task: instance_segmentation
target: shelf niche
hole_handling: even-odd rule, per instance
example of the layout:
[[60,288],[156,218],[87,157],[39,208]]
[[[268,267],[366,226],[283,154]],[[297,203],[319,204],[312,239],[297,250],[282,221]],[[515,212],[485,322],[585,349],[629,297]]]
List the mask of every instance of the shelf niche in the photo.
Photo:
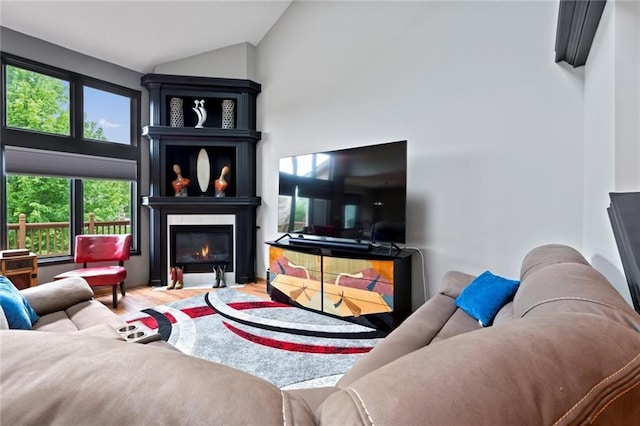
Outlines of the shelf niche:
[[[182,112],[184,124],[180,127],[187,127],[195,128],[198,121],[198,114],[193,110],[196,101],[205,100],[204,107],[207,113],[207,118],[203,125],[204,128],[222,128],[222,102],[225,100],[234,100],[233,117],[233,122],[237,123],[237,114],[236,110],[237,100],[235,97],[219,98],[193,97],[185,96],[181,97],[175,96],[171,96],[163,103],[167,104],[174,97],[181,99],[183,102]],[[165,107],[165,113],[164,122],[171,124],[171,107]],[[230,128],[235,128],[235,124],[234,126]]]
[[[161,190],[162,195],[167,196],[173,196],[174,192],[171,182],[176,176],[173,170],[173,165],[176,164],[180,165],[183,177],[190,179],[190,183],[187,189],[187,196],[206,196],[215,197],[214,181],[219,178],[221,171],[224,166],[229,166],[230,170],[225,178],[228,182],[228,186],[225,192],[225,196],[230,197],[235,197],[237,193],[235,176],[238,171],[235,168],[237,164],[237,159],[236,148],[232,146],[220,147],[210,147],[199,145],[166,145],[165,150],[166,160],[164,163],[166,177],[164,186]],[[206,193],[202,193],[198,180],[197,173],[197,159],[201,149],[205,149],[209,160],[209,171],[210,177]]]

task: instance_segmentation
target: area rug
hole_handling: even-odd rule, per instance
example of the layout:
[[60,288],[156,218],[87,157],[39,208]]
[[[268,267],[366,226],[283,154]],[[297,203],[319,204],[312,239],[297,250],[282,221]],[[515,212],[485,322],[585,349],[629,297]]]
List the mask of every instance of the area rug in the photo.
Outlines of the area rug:
[[172,344],[185,353],[240,369],[262,378],[281,388],[313,387],[334,385],[341,376],[366,353],[372,349],[385,334],[374,329],[284,304],[252,296],[229,288],[225,288],[205,294],[123,316],[127,322],[140,321],[160,334],[165,341]]

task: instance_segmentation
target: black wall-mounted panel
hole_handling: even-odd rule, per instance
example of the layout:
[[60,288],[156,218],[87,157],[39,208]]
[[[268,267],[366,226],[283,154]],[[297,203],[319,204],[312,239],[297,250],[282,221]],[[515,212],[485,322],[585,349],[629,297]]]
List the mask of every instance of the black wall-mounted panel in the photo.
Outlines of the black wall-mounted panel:
[[616,241],[635,310],[640,313],[640,193],[635,192],[631,193],[610,193],[610,197],[611,203],[609,208],[607,209],[612,226],[614,235]]
[[601,17],[607,0],[560,0],[555,49],[556,53],[556,62],[564,61],[575,67],[585,65]]

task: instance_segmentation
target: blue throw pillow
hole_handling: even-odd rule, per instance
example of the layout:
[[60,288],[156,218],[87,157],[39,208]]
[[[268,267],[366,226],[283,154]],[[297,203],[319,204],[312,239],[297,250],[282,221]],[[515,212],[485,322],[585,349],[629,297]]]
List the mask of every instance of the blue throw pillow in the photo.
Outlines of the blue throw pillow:
[[0,305],[5,315],[10,329],[21,329],[30,330],[32,326],[39,318],[36,313],[24,297],[6,277],[0,275]]
[[518,288],[520,282],[497,276],[488,271],[485,271],[470,283],[461,293],[455,301],[456,305],[472,317],[478,320],[483,327],[490,325],[498,311],[513,298]]

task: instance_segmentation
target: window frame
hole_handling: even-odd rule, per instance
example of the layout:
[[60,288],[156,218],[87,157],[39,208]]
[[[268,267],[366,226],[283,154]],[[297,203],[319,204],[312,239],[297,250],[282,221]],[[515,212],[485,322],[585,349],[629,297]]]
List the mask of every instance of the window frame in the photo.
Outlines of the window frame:
[[[141,208],[139,200],[141,177],[141,144],[138,130],[141,126],[141,91],[27,59],[0,51],[2,111],[0,134],[0,193],[4,195],[0,199],[0,249],[6,249],[8,231],[7,226],[6,173],[6,167],[4,155],[6,145],[41,150],[80,154],[113,159],[135,161],[136,165],[135,185],[131,185],[131,233],[133,237],[132,255],[140,255],[140,230]],[[60,135],[28,129],[21,129],[7,126],[6,87],[6,65],[17,67],[67,81],[69,85],[69,101],[70,135]],[[130,98],[130,144],[89,139],[84,139],[84,116],[83,93],[84,86],[90,87]],[[89,176],[80,177],[68,176],[71,180],[71,187],[70,255],[39,259],[40,264],[65,263],[72,261],[75,242],[75,236],[82,233],[83,217],[83,199],[82,178],[93,179]]]

